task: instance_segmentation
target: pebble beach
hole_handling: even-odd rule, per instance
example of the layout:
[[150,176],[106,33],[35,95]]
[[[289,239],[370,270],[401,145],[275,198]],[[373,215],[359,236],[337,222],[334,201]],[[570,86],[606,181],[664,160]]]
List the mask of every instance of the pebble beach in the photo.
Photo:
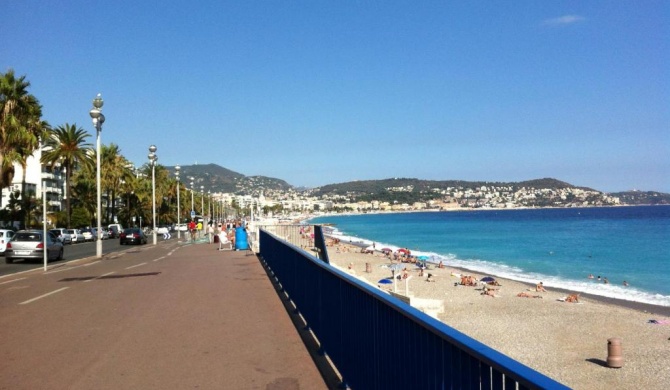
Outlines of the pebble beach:
[[[402,263],[407,269],[408,280],[396,281],[395,292],[412,297],[442,301],[440,311],[432,314],[442,322],[479,341],[572,388],[579,389],[666,389],[670,381],[670,307],[649,305],[632,302],[581,295],[577,304],[561,301],[572,292],[548,288],[546,292],[536,292],[536,286],[499,278],[491,296],[482,294],[483,282],[473,286],[460,286],[461,276],[470,275],[477,279],[487,276],[444,265],[444,269],[433,265],[420,276],[418,267],[410,263]],[[398,264],[377,251],[372,254],[361,253],[361,248],[350,244],[340,243],[328,247],[328,254],[331,264],[386,291],[394,289],[392,284],[376,284],[380,280],[391,276],[390,264]],[[609,338],[620,338],[624,365],[620,368],[611,368],[606,365]],[[428,272],[435,282],[426,282]],[[518,297],[518,293],[525,293],[530,297]]]

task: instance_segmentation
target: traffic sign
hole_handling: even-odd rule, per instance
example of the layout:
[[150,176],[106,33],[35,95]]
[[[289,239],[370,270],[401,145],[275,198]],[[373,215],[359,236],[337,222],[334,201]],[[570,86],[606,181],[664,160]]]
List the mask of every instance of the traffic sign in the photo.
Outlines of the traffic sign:
[[191,218],[194,218],[196,215],[195,211],[192,210],[190,214]]

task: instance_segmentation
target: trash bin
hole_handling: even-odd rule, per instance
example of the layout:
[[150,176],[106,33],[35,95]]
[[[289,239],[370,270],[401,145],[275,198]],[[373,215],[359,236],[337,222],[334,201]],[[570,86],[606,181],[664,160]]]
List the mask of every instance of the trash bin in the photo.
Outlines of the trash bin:
[[623,366],[623,362],[621,342],[621,338],[609,338],[608,341],[608,354],[606,362],[608,367],[615,368],[620,368]]

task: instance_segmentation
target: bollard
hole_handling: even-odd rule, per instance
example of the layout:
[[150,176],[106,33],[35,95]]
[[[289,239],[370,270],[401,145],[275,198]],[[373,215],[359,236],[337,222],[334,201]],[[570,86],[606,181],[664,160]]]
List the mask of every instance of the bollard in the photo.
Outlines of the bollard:
[[370,273],[372,272],[371,269],[371,265],[370,263],[366,263],[365,266],[365,271],[366,273]]
[[621,338],[609,338],[608,341],[608,349],[607,366],[613,368],[620,368],[623,366],[623,362],[621,342]]

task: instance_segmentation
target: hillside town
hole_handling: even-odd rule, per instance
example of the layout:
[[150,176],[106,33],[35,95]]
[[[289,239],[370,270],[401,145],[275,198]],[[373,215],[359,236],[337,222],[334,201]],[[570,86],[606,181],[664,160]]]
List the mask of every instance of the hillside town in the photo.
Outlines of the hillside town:
[[[294,190],[284,191],[269,190],[257,196],[236,196],[232,194],[219,194],[227,204],[236,204],[244,208],[255,208],[257,213],[266,214],[270,211],[283,213],[298,212],[354,212],[407,211],[469,209],[504,209],[542,207],[585,207],[621,205],[619,198],[599,192],[575,188],[521,188],[515,190],[511,187],[483,187],[474,188],[459,188],[433,189],[432,194],[435,199],[406,203],[376,200],[368,201],[357,200],[357,196],[353,194],[338,195],[334,194],[318,196],[314,196],[311,190],[300,192]],[[410,186],[406,187],[388,188],[393,193],[411,192],[415,189]]]

